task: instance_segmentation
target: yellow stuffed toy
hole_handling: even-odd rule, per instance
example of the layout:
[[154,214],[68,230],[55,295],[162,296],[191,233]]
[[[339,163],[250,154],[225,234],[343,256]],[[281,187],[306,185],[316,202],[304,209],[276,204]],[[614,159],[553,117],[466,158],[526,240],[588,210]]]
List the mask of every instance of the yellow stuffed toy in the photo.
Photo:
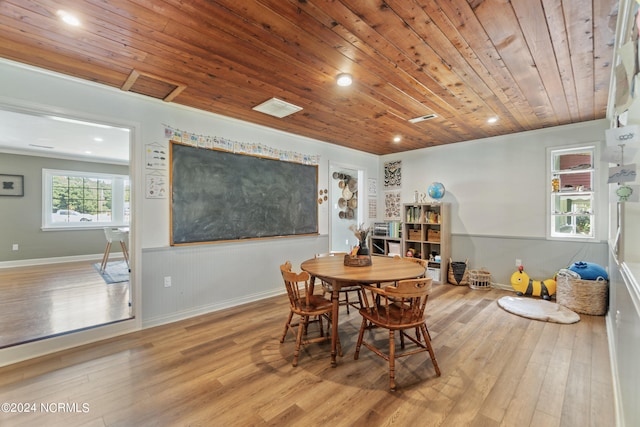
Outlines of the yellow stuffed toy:
[[546,300],[550,300],[552,295],[556,294],[556,282],[553,278],[542,281],[532,280],[524,270],[523,266],[519,266],[517,271],[511,276],[511,284],[518,296],[526,295],[539,296]]

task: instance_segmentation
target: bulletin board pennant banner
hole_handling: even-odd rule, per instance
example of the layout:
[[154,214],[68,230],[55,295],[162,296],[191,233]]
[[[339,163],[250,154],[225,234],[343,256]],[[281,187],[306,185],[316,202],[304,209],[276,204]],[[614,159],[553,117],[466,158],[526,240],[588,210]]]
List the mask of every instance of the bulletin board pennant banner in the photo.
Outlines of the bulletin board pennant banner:
[[605,131],[606,137],[606,145],[611,146],[625,144],[625,145],[632,144],[638,144],[640,141],[640,125],[631,125],[623,127],[608,129]]
[[636,164],[631,164],[629,165],[614,167],[609,168],[609,174],[608,183],[616,183],[631,182],[635,181],[636,177]]
[[629,159],[633,159],[637,154],[639,148],[633,147],[624,146],[624,157],[623,159],[623,152],[622,147],[618,146],[606,146],[601,152],[600,156],[602,161],[605,161],[609,163],[616,163],[620,165],[624,164],[624,159],[625,158]]

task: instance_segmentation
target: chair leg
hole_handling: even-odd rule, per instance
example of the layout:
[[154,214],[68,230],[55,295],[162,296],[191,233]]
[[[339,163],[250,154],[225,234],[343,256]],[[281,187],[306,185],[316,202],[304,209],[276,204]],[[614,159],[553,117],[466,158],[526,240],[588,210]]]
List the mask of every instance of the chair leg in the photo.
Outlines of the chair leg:
[[[343,356],[342,348],[341,346],[339,334],[337,335],[336,336],[336,346],[338,355],[341,357]],[[331,326],[332,319],[328,316],[327,318],[329,327]]]
[[[416,338],[419,342],[420,340],[420,327],[416,327]],[[427,332],[427,336],[431,339],[429,330],[428,329],[426,326],[426,322],[425,324],[425,328]]]
[[287,321],[284,327],[284,331],[282,336],[280,340],[280,343],[283,343],[286,337],[288,331],[290,327],[291,322],[294,314],[291,310],[290,312]]
[[354,360],[358,360],[360,348],[363,340],[363,336],[367,325],[367,320],[363,317],[358,337],[357,344],[355,349]]
[[359,303],[359,307],[362,308],[364,307],[364,305],[362,297],[362,291],[360,290],[356,290],[357,294]]
[[428,335],[427,329],[425,324],[422,324],[420,327],[425,338],[425,342],[431,358],[432,363],[435,369],[437,376],[441,376],[441,372],[437,362],[435,354],[432,346],[431,341]]
[[390,329],[389,334],[389,371],[390,391],[396,391],[395,376],[395,342],[394,331]]
[[128,251],[125,242],[121,241],[120,241],[120,243],[125,261],[129,270],[130,270],[129,257]]
[[101,273],[104,273],[108,260],[112,242],[108,241],[106,246],[105,251],[101,265],[100,270]]
[[350,312],[349,294],[349,292],[344,292],[346,306],[347,310],[347,314],[351,313]]
[[300,321],[304,323],[304,326],[303,335],[306,336],[308,332],[308,326],[310,321],[308,316],[303,318]]
[[317,316],[317,321],[319,322],[320,336],[323,337],[324,337],[323,319],[322,320],[323,316],[321,315],[319,316]]
[[298,363],[298,359],[302,340],[303,332],[305,328],[305,326],[308,321],[308,317],[305,316],[304,319],[300,319],[296,341],[296,343],[292,365],[294,367],[296,367]]

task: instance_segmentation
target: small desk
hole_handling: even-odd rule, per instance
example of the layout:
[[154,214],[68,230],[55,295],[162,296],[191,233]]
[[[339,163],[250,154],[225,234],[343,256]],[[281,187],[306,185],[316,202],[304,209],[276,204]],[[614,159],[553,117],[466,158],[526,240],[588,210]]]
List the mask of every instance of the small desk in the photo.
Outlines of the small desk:
[[331,366],[336,366],[339,301],[339,291],[342,286],[351,286],[355,284],[374,284],[423,277],[426,271],[420,264],[398,258],[372,256],[372,265],[363,267],[344,266],[344,260],[342,256],[331,256],[310,259],[305,261],[301,265],[301,269],[311,275],[312,281],[318,278],[332,285],[332,323],[331,358]]

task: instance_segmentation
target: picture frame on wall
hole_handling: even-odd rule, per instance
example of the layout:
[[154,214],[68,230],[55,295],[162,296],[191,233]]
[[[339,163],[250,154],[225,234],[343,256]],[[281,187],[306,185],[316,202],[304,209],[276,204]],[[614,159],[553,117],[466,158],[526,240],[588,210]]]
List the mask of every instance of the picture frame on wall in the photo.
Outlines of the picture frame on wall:
[[0,196],[24,196],[24,176],[20,175],[0,174]]

